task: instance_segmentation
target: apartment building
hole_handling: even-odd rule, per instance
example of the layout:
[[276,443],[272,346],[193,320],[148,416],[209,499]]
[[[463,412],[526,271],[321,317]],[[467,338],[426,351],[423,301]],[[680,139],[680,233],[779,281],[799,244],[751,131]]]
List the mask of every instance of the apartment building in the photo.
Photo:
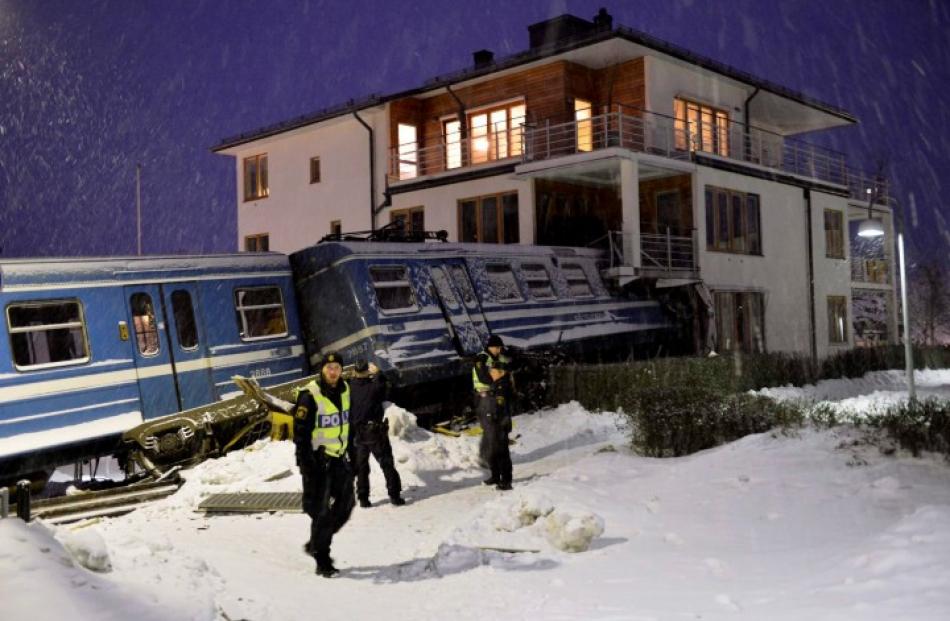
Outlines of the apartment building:
[[[682,286],[709,311],[708,339],[717,350],[800,352],[822,358],[843,348],[896,340],[892,217],[885,180],[854,170],[843,155],[799,140],[801,134],[856,124],[852,114],[645,34],[617,25],[603,9],[592,21],[567,14],[529,26],[529,49],[499,60],[488,50],[476,51],[469,69],[430,79],[412,90],[347,104],[222,141],[213,151],[235,158],[239,249],[293,252],[333,232],[374,229],[399,220],[409,230],[447,230],[450,241],[603,247],[609,254],[603,276],[618,286],[643,284],[654,290]],[[881,223],[886,233],[874,243],[857,236],[858,225],[870,215]]]

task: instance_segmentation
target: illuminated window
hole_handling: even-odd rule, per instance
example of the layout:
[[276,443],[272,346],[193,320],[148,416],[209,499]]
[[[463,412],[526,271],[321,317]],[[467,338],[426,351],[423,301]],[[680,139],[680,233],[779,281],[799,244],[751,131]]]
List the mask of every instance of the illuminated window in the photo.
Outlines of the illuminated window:
[[79,364],[90,360],[82,309],[78,301],[11,303],[6,312],[14,364],[17,370],[30,370],[69,364]]
[[417,129],[415,125],[400,123],[398,125],[398,165],[399,179],[412,179],[418,176],[418,146]]
[[267,153],[253,156],[244,159],[244,201],[250,201],[265,198],[269,196],[268,176],[268,158]]
[[593,149],[592,117],[591,102],[580,99],[575,99],[574,110],[576,125],[576,147],[578,151],[587,152]]
[[674,103],[674,128],[676,148],[681,150],[704,151],[724,156],[729,156],[729,117],[728,112],[679,98],[675,98]]
[[469,116],[471,163],[477,164],[489,161],[519,156],[522,152],[522,126],[525,121],[525,104],[519,103],[475,113]]
[[847,298],[844,296],[827,296],[828,320],[828,327],[829,343],[834,344],[842,344],[847,343],[848,339],[847,316]]
[[461,124],[456,118],[452,120],[448,120],[443,123],[443,129],[445,149],[445,160],[447,169],[457,168],[463,165],[462,157]]

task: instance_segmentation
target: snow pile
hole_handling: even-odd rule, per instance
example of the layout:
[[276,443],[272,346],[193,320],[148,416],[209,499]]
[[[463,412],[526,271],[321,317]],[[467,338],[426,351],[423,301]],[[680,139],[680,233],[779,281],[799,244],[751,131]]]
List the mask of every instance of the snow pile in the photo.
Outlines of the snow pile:
[[546,517],[545,524],[545,530],[548,542],[560,550],[568,552],[582,552],[588,550],[593,540],[604,533],[604,520],[599,516],[590,512],[573,513],[569,512],[554,512]]
[[98,532],[91,529],[85,528],[78,530],[68,530],[57,532],[57,538],[76,561],[82,566],[92,571],[106,573],[112,570],[111,560],[104,540]]
[[421,441],[427,439],[428,434],[417,426],[417,417],[410,412],[394,404],[390,404],[385,411],[384,417],[388,423],[389,435],[394,438],[398,438],[408,441]]

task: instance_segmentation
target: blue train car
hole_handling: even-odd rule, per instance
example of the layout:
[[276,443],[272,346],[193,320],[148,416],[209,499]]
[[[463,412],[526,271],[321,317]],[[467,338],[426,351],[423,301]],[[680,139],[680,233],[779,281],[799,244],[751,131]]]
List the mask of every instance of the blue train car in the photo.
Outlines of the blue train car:
[[118,449],[121,434],[141,422],[218,400],[235,390],[229,378],[236,373],[256,377],[266,386],[301,378],[307,369],[287,256],[276,254],[241,254],[192,257],[151,257],[91,259],[35,259],[0,261],[0,307],[3,311],[0,333],[0,478],[5,482],[30,473],[42,473],[57,465],[108,453]]
[[646,351],[668,335],[672,324],[656,299],[626,299],[610,293],[599,276],[603,252],[591,249],[483,244],[326,241],[290,255],[300,308],[306,349],[313,363],[325,351],[340,351],[347,360],[375,359],[383,370],[392,370],[397,388],[425,387],[427,395],[401,394],[406,406],[417,406],[441,391],[431,389],[437,382],[450,382],[467,397],[471,357],[481,351],[490,333],[501,335],[506,344],[530,353],[551,349],[581,359],[626,357],[638,350]]

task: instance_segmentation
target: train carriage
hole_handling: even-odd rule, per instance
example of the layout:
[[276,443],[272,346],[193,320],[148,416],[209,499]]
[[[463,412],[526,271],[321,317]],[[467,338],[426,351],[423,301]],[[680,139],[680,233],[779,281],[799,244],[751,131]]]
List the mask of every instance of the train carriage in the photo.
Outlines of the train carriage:
[[57,465],[117,450],[122,432],[148,420],[215,401],[234,391],[230,378],[234,373],[258,377],[264,386],[300,378],[307,370],[287,256],[277,254],[246,254],[187,257],[13,260],[0,262],[0,307],[3,311],[0,340],[0,480],[49,470]]
[[307,349],[313,363],[325,351],[339,351],[349,360],[374,358],[384,370],[392,370],[404,404],[417,407],[440,399],[446,392],[468,396],[469,359],[481,350],[490,333],[501,335],[510,346],[534,353],[551,350],[581,359],[624,357],[635,351],[650,351],[669,334],[672,322],[656,300],[623,298],[611,293],[600,278],[599,269],[602,253],[592,249],[483,244],[342,241],[324,242],[290,255]]

